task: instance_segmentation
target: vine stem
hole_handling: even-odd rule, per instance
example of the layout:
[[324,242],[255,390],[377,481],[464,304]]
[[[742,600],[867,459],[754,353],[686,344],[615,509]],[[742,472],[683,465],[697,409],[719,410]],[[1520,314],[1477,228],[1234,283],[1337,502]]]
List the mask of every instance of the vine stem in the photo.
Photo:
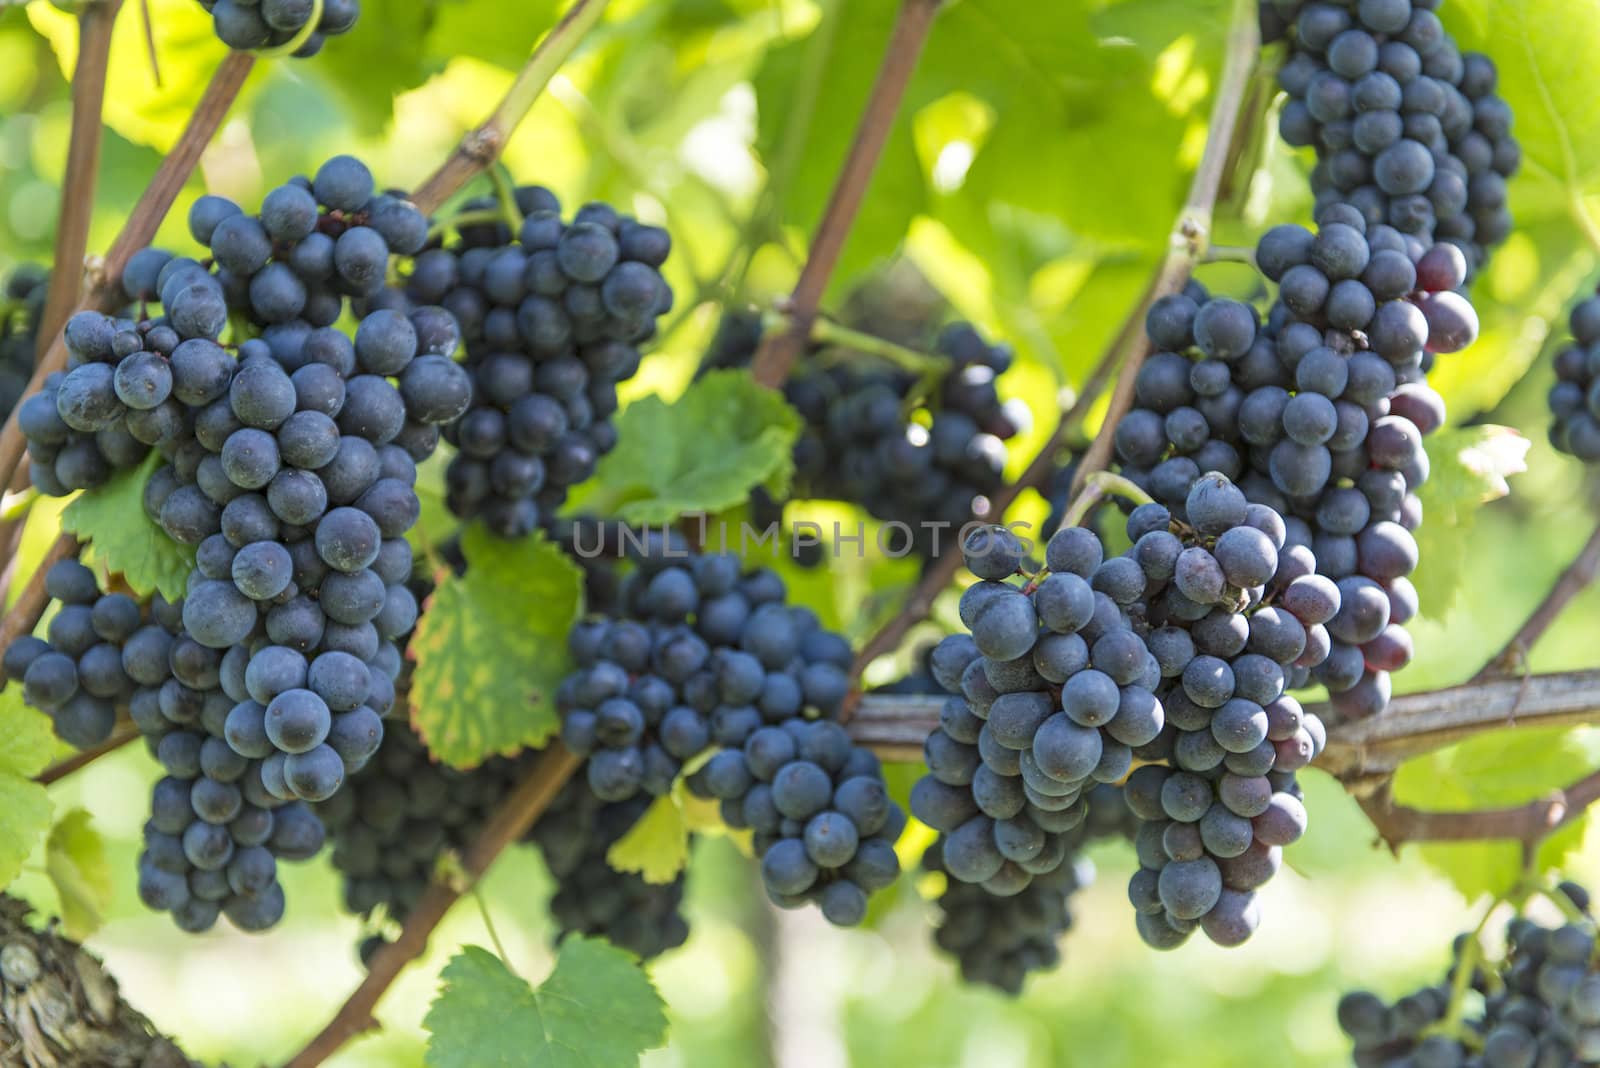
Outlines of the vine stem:
[[[249,54],[232,52],[219,65],[179,139],[165,157],[94,276],[92,283],[74,310],[114,311],[122,302],[120,281],[123,269],[133,254],[149,244],[238,94],[255,61]],[[15,409],[0,428],[0,484],[9,484],[23,457],[25,443]],[[46,376],[64,368],[67,356],[64,338],[58,330],[40,356],[24,396],[39,392]]]
[[1375,791],[1356,798],[1383,841],[1394,851],[1403,843],[1499,840],[1513,840],[1532,847],[1557,830],[1583,815],[1588,806],[1600,799],[1600,772],[1594,772],[1547,796],[1518,806],[1462,811],[1426,811],[1399,804],[1393,800],[1391,784],[1387,781]]
[[591,29],[598,24],[610,0],[576,0],[535,49],[492,114],[481,124],[467,133],[442,165],[412,194],[413,203],[425,214],[432,214],[451,196],[473,178],[488,169],[500,155],[515,128],[522,122],[557,71],[572,55]]
[[1097,504],[1111,496],[1121,496],[1129,498],[1137,504],[1154,503],[1149,494],[1128,479],[1105,471],[1100,471],[1088,476],[1083,492],[1066,509],[1060,525],[1062,529],[1082,525]]
[[1549,591],[1510,639],[1473,677],[1471,681],[1481,681],[1512,673],[1525,664],[1529,653],[1537,642],[1554,623],[1569,603],[1592,584],[1600,573],[1600,524],[1597,524],[1579,553],[1559,575]]
[[[1255,0],[1233,0],[1227,46],[1203,154],[1194,174],[1187,199],[1170,236],[1169,247],[1145,307],[1161,297],[1180,291],[1208,250],[1215,205],[1232,148],[1240,129],[1238,121],[1260,48]],[[1109,466],[1116,426],[1132,406],[1136,375],[1152,348],[1143,333],[1125,361],[1101,426],[1079,464],[1072,488],[1076,494],[1090,474]]]
[[75,535],[64,531],[54,542],[31,576],[17,600],[0,620],[0,655],[7,651],[15,640],[32,632],[42,616],[49,599],[45,586],[46,574],[54,564],[77,555],[79,544]]
[[70,310],[77,305],[83,283],[84,264],[95,199],[102,144],[102,113],[113,27],[124,0],[110,0],[88,6],[79,17],[78,53],[72,85],[72,117],[54,249],[52,277],[38,331],[38,345],[45,348],[64,325]]
[[791,329],[767,336],[753,360],[752,371],[757,382],[772,389],[782,384],[806,344],[824,292],[846,242],[898,112],[906,88],[925,43],[939,5],[939,0],[902,0],[881,65],[858,126],[786,309],[791,318]]
[[[850,328],[825,317],[813,318],[809,332],[809,340],[824,345],[832,345],[880,358],[904,370],[918,375],[939,374],[954,366],[949,359],[933,354],[916,350],[881,337]],[[795,328],[797,321],[791,312],[773,311],[763,316],[764,331],[779,331]]]
[[421,955],[433,930],[462,894],[472,889],[504,849],[524,836],[580,765],[580,759],[557,742],[545,750],[517,784],[461,858],[461,869],[453,885],[450,879],[434,879],[408,915],[397,939],[380,949],[373,958],[366,977],[329,1022],[284,1068],[315,1068],[356,1035],[377,1025],[371,1014],[381,998],[406,965]]

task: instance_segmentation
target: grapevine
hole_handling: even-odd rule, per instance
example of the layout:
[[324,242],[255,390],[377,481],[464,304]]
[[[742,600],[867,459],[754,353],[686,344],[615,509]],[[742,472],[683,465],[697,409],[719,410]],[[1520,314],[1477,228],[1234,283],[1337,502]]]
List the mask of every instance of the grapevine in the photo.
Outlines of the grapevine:
[[[1150,4],[1046,5],[999,19],[980,0],[784,6],[563,4],[510,20],[492,4],[376,8],[351,0],[34,4],[7,23],[6,46],[59,61],[14,64],[0,170],[5,285],[0,290],[0,736],[0,1032],[24,1065],[262,1060],[309,1068],[354,1055],[454,1064],[631,1065],[664,1044],[669,1059],[765,1063],[1028,1061],[1063,1026],[1084,1063],[1336,1063],[1497,1068],[1600,1064],[1600,994],[1585,831],[1600,785],[1589,743],[1600,687],[1582,617],[1600,561],[1591,482],[1600,447],[1589,67],[1600,23],[1583,5],[1402,0],[1227,0],[1225,17]],[[107,959],[145,1019],[76,947],[87,938]],[[1250,1013],[1251,1028],[1209,1026],[1225,1000]],[[187,1011],[198,981],[227,1013]],[[143,983],[157,965],[194,971],[184,982]],[[430,1006],[387,997],[404,976]],[[384,1047],[345,1047],[381,1021]]]

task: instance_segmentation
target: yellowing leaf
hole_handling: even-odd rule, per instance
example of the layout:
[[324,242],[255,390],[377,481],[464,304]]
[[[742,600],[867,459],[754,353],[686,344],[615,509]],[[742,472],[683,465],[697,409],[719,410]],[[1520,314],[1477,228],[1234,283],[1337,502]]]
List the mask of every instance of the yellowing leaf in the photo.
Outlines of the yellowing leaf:
[[554,701],[555,690],[571,667],[565,636],[581,611],[583,573],[557,547],[539,535],[517,541],[498,540],[476,524],[465,531],[461,545],[468,564],[465,575],[445,577],[423,612],[409,648],[417,664],[412,686],[413,722],[435,756],[452,767],[469,768],[496,754],[506,755],[543,744],[559,727]]
[[51,830],[46,845],[46,870],[58,893],[62,918],[69,937],[80,942],[99,929],[112,898],[113,880],[103,838],[92,825],[90,814],[82,809],[74,809],[62,817]]
[[605,856],[608,864],[617,871],[638,873],[647,883],[664,885],[673,882],[685,866],[688,854],[689,836],[683,812],[670,793],[655,799],[632,828],[612,845]]

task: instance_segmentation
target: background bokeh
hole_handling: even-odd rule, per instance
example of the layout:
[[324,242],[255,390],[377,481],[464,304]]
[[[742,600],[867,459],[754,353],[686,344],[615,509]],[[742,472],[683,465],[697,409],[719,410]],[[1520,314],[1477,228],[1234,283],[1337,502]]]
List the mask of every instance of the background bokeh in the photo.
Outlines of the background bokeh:
[[[755,870],[724,838],[699,842],[690,880],[691,941],[650,968],[672,1012],[670,1046],[645,1058],[653,1068],[894,1066],[1335,1065],[1348,1058],[1332,1014],[1337,993],[1359,983],[1393,996],[1441,976],[1452,933],[1472,924],[1511,847],[1459,846],[1390,856],[1339,784],[1315,771],[1304,777],[1313,827],[1264,894],[1265,923],[1249,945],[1229,952],[1199,941],[1163,956],[1138,943],[1123,892],[1132,849],[1104,844],[1093,854],[1102,877],[1077,901],[1063,966],[1014,1001],[962,985],[929,944],[927,887],[906,876],[866,930],[837,932],[811,913],[777,914],[763,904]],[[1012,446],[1013,470],[1022,467],[1142,291],[1200,151],[1227,20],[1219,0],[958,0],[943,11],[828,299],[837,308],[851,285],[896,255],[925,274],[963,315],[1019,349],[1002,391],[1029,403],[1037,426]],[[601,197],[673,230],[676,311],[628,396],[681,391],[726,302],[767,304],[791,285],[893,21],[893,0],[614,0],[607,20],[520,127],[504,158],[520,181],[546,183],[570,205]],[[1545,443],[1548,350],[1568,302],[1594,279],[1596,256],[1571,214],[1585,202],[1600,138],[1584,138],[1600,18],[1559,0],[1447,0],[1440,11],[1451,31],[1500,60],[1530,162],[1511,190],[1519,228],[1475,287],[1484,339],[1435,375],[1456,425],[1509,425],[1532,442],[1510,498],[1426,525],[1417,661],[1396,680],[1401,691],[1462,681],[1508,636],[1594,525],[1583,470]],[[492,106],[560,6],[553,0],[365,0],[363,21],[314,60],[262,64],[160,234],[167,246],[187,252],[186,204],[206,190],[253,204],[266,189],[340,151],[361,155],[387,186],[413,187]],[[326,857],[287,872],[288,919],[268,936],[184,936],[137,904],[131,878],[153,761],[125,750],[52,791],[57,813],[87,808],[122,879],[108,922],[91,940],[133,1001],[197,1057],[240,1065],[279,1061],[315,1032],[359,979],[357,921],[344,913]],[[73,18],[39,0],[0,9],[0,267],[49,258],[69,125]],[[150,0],[158,84],[137,2],[128,3],[116,29],[91,250],[108,246],[222,54],[195,0]],[[480,910],[488,910],[518,972],[537,981],[548,969],[547,873],[521,847],[500,860],[476,901],[463,900],[380,1007],[383,1032],[347,1046],[336,1066],[421,1064],[421,1019],[453,946],[489,941]],[[1220,210],[1219,240],[1247,246],[1270,223],[1308,219],[1307,162],[1277,144],[1268,115]],[[893,610],[915,576],[905,563],[852,559],[793,577],[796,596],[857,641]],[[1494,785],[1503,733],[1407,769],[1401,795],[1415,804],[1527,799],[1562,783],[1534,772]],[[1600,591],[1589,591],[1535,651],[1534,670],[1594,666]],[[1600,742],[1582,730],[1519,740],[1516,754],[1555,748],[1600,767]],[[1584,824],[1573,836],[1567,871],[1600,879],[1600,843]],[[1249,295],[1251,282],[1237,266],[1204,268],[1207,284]],[[35,866],[15,887],[48,914],[54,894]],[[41,505],[29,521],[31,552],[53,535],[54,510]],[[1016,514],[1039,521],[1046,502],[1030,493]],[[860,517],[832,504],[814,514],[854,524]],[[887,682],[910,661],[877,665],[872,681]]]

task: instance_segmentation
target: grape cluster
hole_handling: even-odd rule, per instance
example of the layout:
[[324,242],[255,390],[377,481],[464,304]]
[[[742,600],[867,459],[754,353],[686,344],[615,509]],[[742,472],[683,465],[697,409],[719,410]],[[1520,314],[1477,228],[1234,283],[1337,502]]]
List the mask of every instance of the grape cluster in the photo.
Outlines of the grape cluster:
[[[346,787],[313,808],[328,832],[331,864],[343,877],[345,907],[367,918],[381,907],[394,919],[403,922],[434,876],[439,858],[449,851],[461,852],[472,842],[511,787],[521,766],[514,760],[496,757],[467,772],[434,763],[420,737],[407,724],[390,722],[377,754],[363,767],[351,774]],[[375,934],[361,947],[364,960],[383,942],[382,934]]]
[[624,801],[642,792],[656,796],[665,794],[685,763],[715,744],[735,751],[759,728],[808,715],[834,717],[847,691],[851,652],[844,639],[821,628],[810,611],[786,605],[783,580],[766,568],[744,573],[734,555],[672,553],[665,544],[646,547],[618,594],[624,616],[586,620],[574,628],[568,641],[578,668],[557,691],[564,743],[587,760],[585,774],[588,785],[602,801]]
[[1488,56],[1461,52],[1434,12],[1437,0],[1363,0],[1361,4],[1272,0],[1292,42],[1290,55],[1277,76],[1289,99],[1280,112],[1279,133],[1290,146],[1314,146],[1319,159],[1311,178],[1318,208],[1338,202],[1356,207],[1369,225],[1386,224],[1413,236],[1452,243],[1462,250],[1472,270],[1482,267],[1490,247],[1504,240],[1513,225],[1507,205],[1507,181],[1520,165],[1521,152],[1511,133],[1512,111],[1496,93],[1497,71]]
[[262,337],[280,360],[293,359],[313,330],[333,325],[342,315],[346,298],[372,298],[384,290],[391,256],[420,253],[428,238],[428,220],[403,196],[377,192],[372,172],[356,158],[343,154],[327,160],[310,179],[300,175],[265,195],[258,215],[247,214],[233,201],[213,195],[201,196],[192,207],[187,221],[193,238],[208,247],[229,306],[262,327]]
[[962,547],[968,567],[981,579],[961,597],[960,615],[971,634],[950,635],[935,648],[930,665],[935,678],[950,695],[923,750],[929,773],[912,788],[912,814],[944,835],[939,865],[954,881],[977,884],[994,896],[1012,896],[1061,867],[1068,855],[1068,835],[1086,819],[1092,784],[1120,782],[1132,766],[1135,750],[1158,742],[1166,722],[1156,691],[1162,678],[1159,664],[1116,599],[1126,584],[1110,584],[1122,565],[1106,561],[1100,539],[1083,528],[1067,528],[1053,535],[1045,550],[1047,571],[1016,585],[1008,581],[1023,566],[1024,546],[1003,527],[975,530]]
[[929,396],[918,395],[925,377],[899,368],[871,368],[854,359],[827,366],[813,360],[803,364],[786,385],[785,396],[807,422],[795,451],[797,492],[809,497],[836,498],[859,503],[878,519],[907,525],[910,543],[898,547],[930,557],[941,530],[947,542],[1004,484],[1005,442],[1027,427],[1027,407],[999,400],[996,379],[1010,367],[1013,357],[1009,346],[988,343],[967,322],[946,326],[933,345],[933,354],[944,360]]
[[1146,330],[1156,349],[1136,377],[1134,407],[1116,428],[1115,445],[1126,474],[1160,501],[1179,511],[1196,477],[1211,470],[1236,480],[1250,500],[1275,508],[1285,519],[1290,556],[1314,558],[1321,573],[1340,582],[1346,601],[1364,608],[1330,627],[1334,648],[1321,666],[1291,670],[1292,688],[1314,679],[1329,688],[1339,716],[1362,719],[1386,707],[1391,687],[1388,673],[1408,663],[1413,645],[1403,626],[1416,612],[1416,595],[1408,577],[1418,561],[1413,531],[1423,518],[1416,492],[1430,472],[1421,439],[1444,423],[1444,403],[1422,380],[1423,351],[1452,352],[1473,340],[1477,325],[1469,304],[1451,290],[1465,278],[1460,250],[1445,243],[1428,248],[1383,224],[1369,229],[1349,208],[1334,207],[1320,232],[1280,225],[1263,236],[1256,254],[1263,271],[1280,285],[1280,298],[1263,324],[1249,304],[1207,296],[1199,288],[1157,301],[1147,317]]
[[[232,49],[243,51],[275,48],[288,44],[303,34],[314,12],[313,0],[196,0],[211,15],[216,36]],[[322,13],[316,26],[293,52],[295,58],[307,58],[320,52],[327,38],[350,32],[360,15],[360,0],[323,0]]]
[[753,830],[766,894],[781,908],[796,908],[815,902],[830,924],[853,927],[865,918],[869,895],[892,884],[900,873],[894,843],[905,826],[905,815],[889,796],[878,759],[870,750],[856,746],[840,723],[829,720],[808,720],[791,716],[776,724],[758,727],[739,745],[724,748],[688,780],[691,793],[718,799],[724,821],[731,827]]
[[[447,470],[447,504],[461,519],[479,518],[500,537],[520,537],[554,516],[569,488],[591,477],[599,458],[616,446],[616,433],[610,419],[618,409],[617,384],[635,375],[640,362],[639,346],[653,337],[657,318],[672,307],[672,291],[659,271],[672,248],[668,232],[620,214],[603,203],[588,203],[563,223],[558,198],[540,186],[516,189],[515,202],[524,219],[515,235],[504,224],[461,224],[458,242],[417,255],[404,289],[403,299],[448,308],[460,325],[473,382],[472,408],[445,431],[458,453]],[[493,200],[464,204],[468,212],[492,208]]]
[[58,736],[80,749],[104,743],[113,731],[119,708],[125,708],[135,686],[124,666],[124,646],[145,624],[145,613],[139,602],[120,591],[102,595],[92,570],[70,558],[54,564],[46,574],[45,590],[57,608],[48,625],[46,639],[24,634],[5,650],[3,665],[6,678],[22,684],[25,702],[51,715]]
[[[785,397],[805,421],[795,452],[795,496],[838,499],[856,503],[880,520],[898,525],[884,535],[893,551],[931,557],[988,506],[985,502],[1004,486],[1005,442],[1027,428],[1030,413],[1024,403],[1000,401],[995,384],[1014,359],[1009,346],[989,343],[967,322],[947,325],[932,342],[930,354],[940,362],[932,373],[921,373],[855,356],[839,361],[837,352],[822,348],[808,352],[784,386]],[[748,365],[762,338],[759,317],[732,313],[724,317],[701,369]],[[773,503],[759,498],[758,524],[779,514]]]
[[912,790],[913,812],[945,835],[940,864],[949,875],[1000,896],[1016,894],[1066,861],[1072,832],[1092,812],[1091,784],[1126,781],[1127,806],[1141,822],[1136,839],[1142,868],[1129,888],[1142,938],[1161,949],[1179,944],[1198,926],[1221,945],[1247,940],[1259,919],[1253,893],[1277,868],[1282,847],[1297,839],[1306,824],[1294,779],[1326,742],[1322,724],[1284,692],[1292,667],[1319,663],[1332,646],[1326,629],[1341,613],[1341,589],[1316,571],[1310,553],[1288,553],[1285,521],[1214,471],[1194,481],[1179,513],[1155,502],[1136,508],[1128,519],[1128,553],[1107,559],[1099,537],[1082,527],[1060,530],[1045,547],[1046,570],[1017,587],[1006,581],[1023,563],[1023,545],[1000,527],[974,533],[965,548],[969,568],[982,579],[962,597],[961,613],[972,634],[947,637],[934,652],[933,672],[952,694],[924,751],[930,774]]
[[14,267],[3,288],[4,303],[0,305],[0,412],[9,415],[23,397],[34,369],[40,321],[48,296],[49,272],[39,265],[24,263]]
[[605,857],[610,847],[636,824],[649,804],[647,797],[637,796],[622,802],[601,801],[581,778],[568,781],[528,836],[539,849],[558,884],[549,906],[560,939],[569,933],[601,937],[648,960],[685,943],[690,932],[681,911],[685,881],[683,873],[667,884],[652,884],[635,873],[615,871]]
[[429,455],[432,438],[402,442],[407,426],[441,422],[464,410],[470,387],[465,372],[448,357],[457,344],[449,316],[438,309],[420,309],[408,319],[392,311],[375,311],[360,322],[353,341],[330,327],[311,331],[293,357],[282,358],[261,338],[243,343],[237,365],[220,347],[210,354],[203,388],[183,399],[196,408],[194,434],[146,486],[146,506],[175,541],[196,546],[196,566],[183,612],[186,633],[207,648],[226,650],[231,666],[223,685],[237,705],[229,716],[228,741],[242,757],[261,760],[268,788],[285,799],[326,800],[376,748],[402,661],[395,643],[414,626],[419,606],[408,586],[413,558],[405,535],[421,513],[415,491],[416,461]]
[[223,288],[201,265],[155,249],[144,249],[131,258],[122,278],[123,290],[144,309],[158,298],[166,314],[137,320],[89,311],[76,313],[64,330],[69,370],[48,375],[40,392],[25,399],[18,413],[19,425],[27,440],[32,482],[44,494],[58,496],[103,484],[115,471],[137,466],[153,447],[173,447],[189,428],[180,388],[193,388],[187,370],[227,358],[216,341],[228,320]]
[[1522,915],[1508,922],[1505,958],[1473,969],[1463,992],[1480,1009],[1463,1013],[1455,1030],[1446,1025],[1453,989],[1471,934],[1455,939],[1452,967],[1442,983],[1424,988],[1389,1005],[1373,993],[1357,990],[1341,998],[1337,1012],[1339,1025],[1354,1042],[1352,1063],[1363,1068],[1401,1064],[1467,1066],[1473,1068],[1542,1068],[1600,1064],[1600,973],[1595,964],[1596,927],[1589,914],[1590,894],[1576,883],[1564,882],[1556,889],[1582,916],[1551,928]]
[[[869,893],[891,883],[899,872],[892,846],[904,817],[890,801],[876,757],[855,746],[835,718],[848,691],[851,650],[842,638],[821,628],[811,611],[787,605],[784,582],[766,568],[745,572],[731,554],[690,555],[678,542],[657,535],[633,552],[637,565],[617,593],[624,616],[588,620],[574,627],[569,641],[579,669],[557,689],[564,743],[587,758],[583,784],[598,800],[615,804],[666,793],[686,762],[718,749],[686,782],[692,793],[719,801],[725,823],[754,830],[769,893],[784,908],[816,900],[828,920],[844,926],[861,922]],[[586,869],[599,877],[598,860]]]
[[138,862],[140,899],[150,908],[170,912],[180,929],[196,933],[209,929],[222,914],[243,931],[262,931],[278,923],[287,904],[277,876],[277,862],[307,860],[319,851],[325,838],[322,826],[304,803],[289,802],[267,789],[261,762],[240,756],[227,737],[233,701],[224,684],[239,662],[201,644],[185,633],[183,602],[168,603],[158,595],[151,602],[150,621],[132,634],[122,646],[122,667],[133,688],[128,702],[129,714],[166,774],[153,788],[150,819],[144,828],[144,850]]
[[[1076,892],[1092,883],[1095,867],[1081,852],[1092,840],[1108,837],[1131,837],[1130,814],[1116,787],[1099,783],[1091,789],[1089,818],[1067,835],[1069,859],[1054,871],[1035,878],[1023,891],[1007,897],[996,896],[975,885],[949,879],[938,901],[941,915],[933,937],[937,946],[957,959],[963,980],[986,984],[1013,996],[1020,992],[1029,974],[1054,968],[1060,961],[1059,941],[1072,927],[1071,901]],[[942,872],[941,848],[937,844],[925,853],[922,864],[929,871]]]
[[1596,389],[1595,382],[1600,376],[1600,296],[1591,296],[1577,303],[1570,312],[1569,326],[1574,340],[1556,353],[1554,365],[1557,381],[1549,393],[1548,401],[1553,417],[1550,439],[1555,448],[1588,463],[1600,461],[1600,389]]

